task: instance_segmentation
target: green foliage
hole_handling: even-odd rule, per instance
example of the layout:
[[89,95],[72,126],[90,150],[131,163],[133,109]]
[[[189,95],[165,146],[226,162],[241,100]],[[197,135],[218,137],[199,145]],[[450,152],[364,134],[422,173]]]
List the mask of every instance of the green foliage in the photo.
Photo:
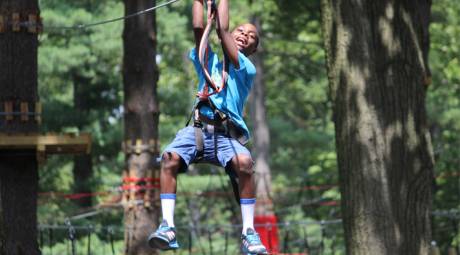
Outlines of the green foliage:
[[[270,131],[270,164],[272,172],[275,210],[280,222],[313,221],[304,228],[291,225],[279,229],[283,246],[286,233],[290,233],[290,252],[302,252],[304,236],[309,240],[313,254],[327,254],[344,254],[341,224],[321,225],[318,221],[340,219],[340,207],[332,204],[340,199],[337,172],[333,123],[324,64],[324,53],[320,31],[319,1],[290,1],[267,0],[263,1],[232,1],[231,27],[249,20],[256,14],[262,22],[262,37],[259,51],[264,61],[267,113]],[[124,155],[120,151],[122,135],[122,79],[121,74],[122,42],[121,37],[123,22],[117,22],[82,30],[49,29],[40,36],[39,61],[39,89],[44,108],[43,132],[91,132],[93,137],[93,159],[95,171],[91,181],[95,192],[114,191],[120,184]],[[433,82],[427,93],[427,106],[436,158],[437,191],[435,195],[434,206],[436,210],[460,209],[459,177],[452,174],[459,170],[460,140],[460,67],[459,63],[460,7],[452,0],[433,1],[433,22],[431,26],[431,49],[430,60]],[[187,56],[193,45],[190,16],[191,1],[180,1],[170,7],[157,10],[157,60],[160,76],[158,83],[158,95],[160,106],[160,137],[162,148],[170,142],[179,128],[183,127],[193,105],[197,79],[192,65]],[[212,241],[214,247],[224,245],[225,233],[229,235],[230,253],[238,248],[238,229],[216,228],[223,225],[240,224],[240,214],[223,171],[199,165],[190,174],[180,175],[179,180],[176,219],[177,226],[190,226],[191,222],[201,227],[214,226]],[[38,217],[41,224],[63,224],[65,219],[80,214],[73,202],[63,198],[57,193],[69,193],[73,184],[72,169],[72,157],[51,157],[40,171],[40,192],[56,191],[54,196],[40,196]],[[70,1],[44,0],[40,2],[44,23],[50,26],[66,26],[103,20],[124,15],[121,1],[107,0]],[[120,208],[101,212],[94,216],[74,221],[73,225],[114,226],[121,229],[123,225],[123,212]],[[434,217],[434,238],[443,248],[460,243],[460,235],[453,230],[453,224],[444,217]],[[204,228],[193,233],[193,250],[198,254],[209,250],[208,234]],[[94,254],[111,254],[106,232],[94,234]],[[66,231],[54,239],[53,254],[67,254]],[[74,84],[80,84],[78,93],[85,95],[84,101],[89,107],[83,112],[75,111]],[[96,204],[104,203],[116,196],[116,191],[93,199]],[[119,230],[115,237],[115,249],[121,254],[123,236]],[[84,235],[78,239],[78,252],[85,255],[86,239]],[[188,248],[189,233],[184,230],[178,234],[184,246]],[[175,254],[189,254],[186,249]],[[41,250],[47,255],[49,246]]]
[[[43,132],[90,132],[93,140],[92,151],[94,166],[94,175],[90,182],[94,192],[106,191],[118,185],[123,162],[120,146],[122,138],[121,112],[120,108],[122,96],[120,70],[122,50],[121,37],[122,23],[113,23],[85,30],[58,29],[53,27],[71,26],[83,23],[87,23],[122,15],[122,4],[116,1],[81,1],[67,2],[46,0],[41,3],[42,15],[44,17],[45,31],[40,37],[39,58],[39,91],[44,110],[44,122],[41,128]],[[55,224],[63,224],[65,219],[80,213],[73,201],[64,199],[63,194],[73,193],[73,156],[50,157],[40,172],[40,193],[55,192],[50,195],[40,196],[39,203],[38,218],[40,223]],[[116,216],[105,216],[113,221],[114,217],[119,225],[121,213]],[[76,99],[81,103],[80,109],[75,108]],[[95,202],[102,202],[95,198]]]
[[[85,255],[89,254],[88,250],[93,254],[110,254],[119,255],[123,254],[124,249],[122,240],[111,242],[109,233],[101,237],[92,233],[88,240],[88,230],[77,230],[76,235],[76,239],[73,245],[74,253],[72,253],[72,243],[69,241],[59,242],[54,244],[53,246],[47,245],[44,243],[41,249],[41,255],[62,254],[66,254]],[[63,230],[59,231],[56,231],[58,235],[61,234],[65,235],[68,230]],[[43,242],[49,242],[49,237],[43,237]],[[44,232],[41,234],[46,235],[46,233]]]
[[459,170],[460,160],[458,156],[460,152],[460,104],[460,65],[459,61],[460,51],[460,7],[453,1],[442,0],[434,2],[432,13],[433,19],[431,26],[431,46],[430,61],[432,72],[433,82],[428,91],[427,105],[431,128],[436,161],[435,169],[436,183],[434,202],[434,209],[438,212],[444,213],[444,216],[440,215],[434,217],[433,230],[433,238],[445,251],[449,245],[458,247],[460,239],[458,214],[460,214],[460,179]]
[[[271,155],[275,191],[275,209],[281,222],[294,221],[328,219],[328,210],[310,202],[320,197],[320,201],[338,199],[336,190],[301,192],[301,186],[328,184],[336,181],[333,133],[326,87],[325,73],[322,67],[324,59],[319,30],[318,14],[302,11],[298,2],[282,3],[275,1],[253,2],[238,1],[232,4],[231,27],[249,21],[253,12],[263,19],[263,32],[261,53],[264,57],[267,89],[267,108],[272,138]],[[122,98],[120,68],[122,50],[121,45],[122,22],[95,27],[87,30],[50,30],[41,36],[40,56],[40,91],[45,110],[44,131],[91,131],[94,140],[93,149],[93,159],[95,163],[95,173],[93,177],[94,191],[108,191],[119,185],[123,156],[118,150],[122,135],[120,106]],[[184,125],[194,100],[197,79],[192,65],[187,56],[189,51],[194,45],[190,21],[190,3],[179,2],[171,8],[162,8],[157,11],[158,52],[157,61],[160,73],[158,85],[158,97],[160,101],[160,136],[162,147],[171,141],[176,131]],[[179,177],[179,196],[176,213],[177,226],[187,226],[192,218],[201,226],[212,226],[240,224],[240,214],[228,184],[227,177],[221,174],[199,176],[183,175]],[[57,1],[47,1],[41,5],[45,23],[55,26],[80,24],[116,17],[122,14],[122,3],[107,0],[102,2],[93,1],[69,3]],[[41,173],[40,185],[42,191],[69,192],[72,182],[70,157],[51,158]],[[71,201],[62,201],[62,197],[43,199],[38,211],[40,223],[63,224],[65,218],[77,215],[76,208]],[[103,213],[73,223],[83,225],[92,224],[121,225],[122,211],[110,213]],[[84,81],[85,85],[79,93],[85,94],[90,109],[81,113],[74,111],[74,81]],[[312,244],[318,246],[321,233],[320,228],[312,227],[308,232],[308,236],[312,236]],[[195,240],[204,249],[210,245],[203,230],[196,233]],[[303,24],[286,32],[285,28],[296,24],[286,16],[292,10]],[[238,246],[238,229],[230,229],[231,247],[235,252]],[[223,244],[225,231],[218,230],[213,238],[213,245]],[[197,166],[200,173],[216,173],[214,168]],[[188,232],[180,233],[180,240],[188,240]],[[96,197],[96,202],[101,203],[109,197]],[[285,187],[300,187],[291,191]],[[302,231],[296,230],[296,235],[300,235]]]

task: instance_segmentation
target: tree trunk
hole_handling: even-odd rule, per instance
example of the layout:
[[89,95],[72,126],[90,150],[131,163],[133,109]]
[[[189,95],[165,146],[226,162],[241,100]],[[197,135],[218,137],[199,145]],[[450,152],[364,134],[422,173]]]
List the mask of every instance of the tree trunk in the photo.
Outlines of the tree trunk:
[[[38,166],[35,150],[0,150],[0,254],[11,255],[31,255],[40,254],[37,241],[37,215]],[[28,106],[28,112],[33,112],[35,104],[38,100],[37,85],[37,49],[38,45],[37,34],[29,32],[26,28],[20,28],[20,31],[13,31],[11,25],[13,13],[20,13],[21,22],[31,13],[39,13],[38,0],[0,0],[0,15],[8,20],[5,31],[0,32],[0,112],[6,112],[5,102],[12,102],[13,112],[21,112],[21,103]],[[37,133],[38,125],[33,116],[29,116],[28,120],[21,120],[20,116],[13,116],[12,120],[7,120],[6,116],[0,114],[0,132],[7,133]]]
[[[152,182],[151,177],[159,178],[159,168],[155,163],[159,154],[158,141],[158,130],[159,112],[157,98],[156,86],[158,79],[158,72],[155,60],[156,54],[156,28],[155,13],[150,13],[125,20],[125,25],[123,35],[124,48],[123,69],[125,122],[124,126],[125,132],[124,147],[126,155],[126,168],[124,176],[131,179],[125,179],[125,184],[136,185],[146,189],[137,193],[133,188],[129,192],[125,212],[125,254],[133,255],[156,254],[156,251],[147,247],[147,238],[149,233],[155,229],[158,224],[159,210],[159,190],[151,188],[158,182]],[[125,0],[125,13],[130,14],[155,6],[155,1],[147,0],[130,1]]]
[[[92,166],[92,159],[91,154],[86,154],[82,155],[78,155],[74,156],[74,166],[73,171],[74,181],[73,192],[77,194],[91,194],[92,192],[90,181],[91,176],[93,171]],[[91,196],[84,196],[75,201],[75,202],[79,207],[83,208],[87,208],[92,206],[92,200]]]
[[[73,160],[74,164],[73,171],[74,182],[73,187],[73,192],[79,194],[92,192],[91,186],[89,182],[93,172],[92,158],[91,154],[85,154],[83,155],[76,155]],[[90,84],[90,80],[77,74],[73,74],[74,98],[74,109],[77,116],[84,116],[88,114],[90,109],[90,106],[87,100],[88,96],[85,87]],[[88,197],[83,197],[75,201],[78,206],[82,208],[87,208],[92,206],[92,200],[91,196],[86,196]],[[85,118],[79,118],[79,122],[77,125],[79,131],[83,131],[85,125],[89,123],[81,123]]]
[[[257,71],[257,74],[255,78],[251,96],[250,105],[251,109],[250,114],[253,125],[253,148],[252,150],[255,163],[254,169],[256,173],[256,193],[257,201],[255,209],[255,224],[276,224],[277,222],[273,207],[273,203],[271,195],[271,173],[269,163],[270,135],[266,116],[265,97],[265,85],[263,59],[263,50],[259,44],[259,53],[255,54],[252,58]],[[271,252],[278,253],[278,235],[276,226],[261,227],[256,227],[264,244]],[[262,28],[260,23],[260,19],[257,17],[252,20],[259,32],[259,37],[262,33]]]
[[418,254],[428,254],[431,237],[430,223],[432,192],[431,188],[434,162],[431,143],[426,121],[425,98],[430,74],[427,59],[429,47],[429,28],[431,0],[406,1],[390,1],[322,0],[322,18],[331,95],[334,101],[334,115],[343,217],[347,254],[397,255]]
[[[256,215],[265,215],[274,213],[273,206],[270,194],[271,192],[271,173],[269,165],[269,157],[270,135],[266,116],[265,97],[265,86],[263,60],[263,50],[254,55],[252,59],[257,71],[252,91],[250,105],[251,109],[250,113],[253,126],[253,150],[255,165],[255,170],[257,175],[256,182],[257,180],[256,190],[258,202],[256,205]],[[259,33],[261,33],[261,29],[259,20],[255,18],[254,23],[258,27]]]

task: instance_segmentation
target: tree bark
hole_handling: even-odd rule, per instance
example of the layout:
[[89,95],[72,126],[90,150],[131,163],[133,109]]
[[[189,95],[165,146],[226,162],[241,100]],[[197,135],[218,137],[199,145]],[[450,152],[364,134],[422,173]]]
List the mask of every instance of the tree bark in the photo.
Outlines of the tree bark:
[[[37,241],[37,215],[38,166],[35,150],[0,150],[0,254],[11,255],[31,255],[40,254]],[[30,111],[34,111],[34,104],[38,101],[37,82],[37,52],[38,42],[36,33],[29,33],[25,27],[16,32],[12,32],[12,27],[8,23],[6,31],[0,33],[0,112],[6,112],[4,102],[13,102],[13,111],[20,111],[20,103],[27,103]],[[22,21],[29,13],[39,13],[38,0],[0,0],[0,14],[11,22],[13,13],[20,13]],[[0,132],[7,133],[37,133],[38,125],[33,116],[23,122],[19,116],[7,121],[5,116],[0,116]]]
[[[263,60],[263,50],[259,49],[259,53],[255,54],[252,58],[257,71],[251,95],[250,106],[250,114],[253,126],[253,155],[255,163],[254,169],[256,173],[256,190],[257,202],[255,210],[255,215],[274,215],[273,204],[270,194],[271,194],[271,173],[269,163],[270,135],[266,116],[265,97],[265,86]],[[261,31],[260,20],[256,17],[253,21],[257,27],[260,35]]]
[[[273,206],[273,201],[271,195],[272,188],[271,173],[269,162],[270,138],[269,128],[267,122],[265,100],[264,56],[263,47],[259,45],[259,52],[252,57],[257,73],[255,78],[250,100],[250,114],[253,126],[253,147],[252,152],[255,162],[254,168],[256,176],[256,192],[257,202],[255,208],[255,214],[254,223],[263,243],[271,253],[278,253],[279,249],[277,221]],[[256,26],[260,37],[263,33],[260,18],[254,17],[252,21]]]
[[[123,62],[124,104],[125,114],[124,118],[125,140],[125,149],[140,140],[144,146],[149,144],[151,140],[158,140],[158,131],[159,111],[156,88],[158,79],[158,72],[155,60],[156,54],[156,27],[155,12],[126,19],[123,34],[124,51]],[[131,190],[127,205],[125,209],[125,254],[134,255],[157,254],[155,250],[151,249],[147,246],[147,238],[149,233],[155,229],[158,224],[159,210],[159,189],[149,196],[155,200],[149,207],[146,203],[150,203],[150,198],[146,198],[146,192],[135,192]],[[155,163],[159,154],[157,142],[152,151],[143,149],[137,153],[132,151],[126,153],[126,176],[133,178],[147,178],[152,171],[154,177],[159,176],[159,168]],[[134,13],[154,6],[156,1],[146,0],[131,1],[124,0],[126,14]],[[129,183],[142,186],[152,183],[141,181]]]
[[430,75],[427,59],[429,47],[430,0],[404,1],[383,0],[379,1],[337,0],[322,0],[322,20],[327,60],[328,73],[332,98],[334,102],[334,118],[336,133],[336,141],[342,202],[341,206],[345,235],[347,254],[397,255],[418,254],[429,254],[431,236],[430,223],[434,158],[427,125],[425,105],[426,90]]

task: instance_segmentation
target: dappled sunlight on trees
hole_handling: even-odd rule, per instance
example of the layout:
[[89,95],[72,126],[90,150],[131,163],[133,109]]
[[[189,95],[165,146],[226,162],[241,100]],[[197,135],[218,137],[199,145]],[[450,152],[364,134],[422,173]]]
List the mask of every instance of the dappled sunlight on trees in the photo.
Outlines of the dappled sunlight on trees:
[[[262,66],[265,100],[257,104],[264,106],[268,131],[267,162],[270,169],[272,210],[279,220],[280,250],[285,253],[346,254],[346,242],[357,248],[367,246],[361,240],[376,244],[375,255],[388,251],[392,254],[424,254],[435,242],[443,254],[452,246],[460,251],[460,77],[460,7],[455,0],[433,0],[429,20],[429,6],[419,3],[417,8],[407,6],[407,1],[346,1],[339,7],[333,1],[261,0],[231,1],[231,28],[256,16],[261,20],[263,34],[258,57]],[[38,241],[43,255],[65,253],[69,239],[68,218],[76,232],[77,254],[85,254],[89,245],[94,254],[112,254],[112,244],[117,255],[123,253],[124,239],[122,191],[130,189],[122,184],[122,172],[128,168],[122,148],[125,138],[126,114],[135,110],[151,117],[144,127],[154,128],[154,122],[158,120],[159,153],[174,138],[176,131],[184,126],[194,103],[197,83],[195,72],[187,54],[194,45],[190,13],[192,1],[179,1],[156,10],[156,32],[148,43],[157,42],[155,53],[148,53],[140,47],[134,53],[156,64],[154,72],[159,75],[143,89],[133,88],[136,97],[153,96],[153,85],[157,85],[154,103],[132,99],[124,105],[127,95],[123,88],[123,72],[129,69],[135,73],[141,63],[123,66],[123,20],[85,28],[70,27],[124,16],[124,3],[115,0],[83,1],[39,0],[44,31],[38,37],[38,95],[44,107],[40,132],[91,132],[93,141],[91,157],[93,172],[85,182],[91,190],[76,190],[78,179],[73,175],[74,161],[70,156],[50,156],[38,172]],[[178,235],[184,246],[180,254],[222,254],[225,246],[229,255],[238,252],[240,213],[223,169],[197,164],[179,179],[175,224],[185,230]],[[258,126],[247,105],[245,119],[251,129]],[[0,79],[0,99],[7,95],[1,90],[16,91]],[[212,48],[222,55],[217,36],[213,35],[211,39]],[[6,64],[5,51],[0,47],[0,63]],[[8,33],[2,33],[0,21],[0,46]],[[256,143],[249,143],[249,149],[255,149]],[[4,112],[3,101],[0,101],[0,112]],[[6,7],[0,4],[0,16]],[[394,244],[389,249],[380,244]],[[147,159],[148,165],[157,159]]]

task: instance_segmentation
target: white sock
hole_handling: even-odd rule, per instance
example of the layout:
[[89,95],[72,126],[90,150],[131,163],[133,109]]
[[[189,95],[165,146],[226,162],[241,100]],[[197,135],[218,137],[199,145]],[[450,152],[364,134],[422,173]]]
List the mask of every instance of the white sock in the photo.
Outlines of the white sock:
[[243,225],[242,234],[246,235],[246,231],[249,227],[250,228],[254,229],[254,211],[256,200],[255,198],[251,199],[240,199],[242,217]]
[[175,206],[176,194],[170,193],[169,193],[160,194],[163,221],[164,220],[167,222],[169,227],[174,227],[174,212]]

